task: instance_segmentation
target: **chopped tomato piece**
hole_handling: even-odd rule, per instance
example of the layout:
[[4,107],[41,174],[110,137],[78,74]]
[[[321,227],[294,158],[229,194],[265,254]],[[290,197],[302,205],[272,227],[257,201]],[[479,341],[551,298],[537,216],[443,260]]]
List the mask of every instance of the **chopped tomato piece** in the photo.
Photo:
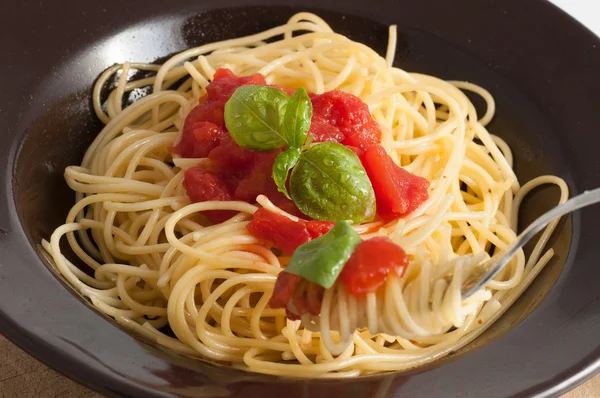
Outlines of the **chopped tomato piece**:
[[395,164],[381,145],[372,145],[367,148],[362,158],[363,164],[372,183],[376,197],[378,214],[385,216],[389,215],[404,216],[418,208],[421,204],[427,200],[429,183],[426,179],[412,174]]
[[278,276],[275,285],[273,293],[269,301],[270,308],[285,308],[287,318],[291,320],[299,320],[301,315],[308,313],[315,315],[319,315],[324,291],[322,287],[297,275],[283,271]]
[[266,85],[263,75],[257,74],[245,77],[238,77],[229,70],[221,68],[216,71],[213,80],[207,87],[207,94],[199,99],[199,105],[193,108],[185,119],[180,142],[169,150],[185,158],[206,157],[210,151],[218,146],[222,138],[229,135],[225,128],[224,117],[224,107],[226,103],[237,88],[244,85]]
[[287,254],[291,254],[301,245],[311,240],[311,237],[304,223],[292,221],[287,217],[262,208],[254,213],[253,219],[247,226],[248,231],[254,236],[258,238],[270,241],[278,248]]
[[320,286],[313,282],[309,281],[305,281],[306,285],[306,295],[305,293],[306,308],[309,313],[316,316],[320,314],[321,306],[325,290],[322,286]]
[[297,285],[291,298],[292,307],[288,301],[288,313],[296,314],[301,316],[301,315],[309,313],[313,315],[319,315],[322,301],[325,289],[315,283],[301,278],[301,281]]
[[[199,121],[208,121],[213,123],[224,129],[225,128],[224,115],[224,106],[225,102],[222,103],[211,99],[208,95],[206,95],[200,98],[206,98],[206,100],[199,101],[199,105],[198,105],[192,109],[186,118],[185,122],[187,123],[193,123]],[[185,123],[184,124],[184,130],[185,128]]]
[[346,147],[354,152],[358,157],[362,159],[362,158],[364,151],[357,147],[353,146],[346,145]]
[[338,128],[328,123],[328,121],[318,114],[313,112],[310,128],[308,133],[314,137],[314,142],[326,142],[330,141],[335,142],[341,142],[344,140],[345,136]]
[[254,213],[253,219],[247,226],[248,231],[254,236],[258,238],[270,241],[278,248],[287,254],[292,254],[301,245],[326,233],[333,227],[334,222],[314,221],[309,221],[299,220],[298,222],[290,220],[289,218],[262,208]]
[[[231,200],[232,196],[228,184],[219,176],[209,171],[202,167],[194,167],[186,170],[184,177],[183,185],[190,199],[194,203],[208,201],[224,201]],[[222,222],[234,216],[237,212],[224,210],[212,210],[203,212],[212,222]]]
[[206,88],[208,96],[211,101],[215,101],[224,105],[229,99],[238,87],[246,85],[267,85],[266,81],[263,75],[257,73],[253,75],[240,77],[236,76],[231,70],[224,68],[218,68],[214,75],[213,80]]
[[331,230],[335,224],[334,222],[324,221],[311,220],[306,223],[307,229],[312,239],[317,238],[325,234]]
[[372,129],[365,129],[360,133],[354,134],[346,137],[342,143],[347,146],[353,148],[358,148],[358,150],[362,152],[371,145],[381,142],[380,141],[381,136],[379,130],[375,131]]
[[384,284],[390,272],[394,273],[400,278],[403,274],[408,264],[408,256],[401,247],[395,244],[388,237],[377,237],[362,242],[357,246],[354,252],[344,267],[339,278],[345,286],[349,293],[356,295],[363,295],[377,290],[380,286]]
[[339,131],[344,137],[336,135],[331,131],[323,132],[319,130],[313,132],[311,127],[311,133],[317,138],[322,137],[327,138],[323,140],[340,142],[345,145],[354,146],[364,150],[370,145],[379,143],[381,139],[381,132],[379,126],[370,113],[367,105],[359,98],[349,93],[337,90],[333,90],[311,98],[313,106],[313,122],[316,128],[320,128],[321,121],[323,121]]
[[280,151],[265,153],[255,153],[255,160],[251,168],[247,172],[246,176],[240,180],[235,192],[236,198],[250,203],[254,202],[258,195],[263,194],[269,198],[272,202],[276,203],[285,198],[283,194],[279,192],[275,183],[272,177],[272,172],[274,160]]
[[220,172],[229,173],[241,178],[246,174],[248,170],[252,168],[258,154],[254,152],[243,149],[234,141],[228,133],[227,136],[220,140],[220,144],[209,152],[208,157],[210,159],[212,168]]
[[185,170],[183,185],[193,203],[194,202],[213,201],[211,200],[222,201],[231,200],[231,194],[228,186],[220,177],[207,170],[202,167],[195,167]]
[[178,154],[185,158],[202,158],[207,156],[209,152],[218,146],[222,138],[229,135],[227,131],[211,122],[205,121],[195,121],[193,114],[191,119],[189,116],[185,121],[180,142],[176,146],[168,148],[173,152]]
[[287,308],[288,303],[293,294],[295,289],[298,284],[303,278],[297,275],[282,271],[278,276],[275,284],[273,293],[269,301],[269,306],[272,308]]

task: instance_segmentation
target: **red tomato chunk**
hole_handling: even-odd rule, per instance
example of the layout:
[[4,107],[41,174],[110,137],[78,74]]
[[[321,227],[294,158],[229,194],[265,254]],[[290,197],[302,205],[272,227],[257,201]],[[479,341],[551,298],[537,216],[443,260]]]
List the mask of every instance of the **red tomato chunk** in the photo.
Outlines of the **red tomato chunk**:
[[187,192],[192,202],[201,202],[214,200],[219,201],[224,201],[231,200],[232,196],[228,184],[220,178],[220,177],[201,167],[196,167],[186,170],[183,185]]
[[282,271],[278,276],[275,284],[273,293],[269,301],[269,306],[272,308],[286,308],[290,298],[291,298],[297,285],[303,278],[297,275]]
[[377,210],[380,215],[384,217],[393,216],[405,216],[417,208],[428,199],[428,192],[429,182],[424,178],[412,174],[395,164],[381,145],[372,145],[367,148],[362,157],[362,162],[372,183],[374,189],[377,202]]
[[377,237],[361,242],[357,247],[352,255],[344,267],[339,277],[344,284],[350,294],[357,295],[363,295],[377,290],[380,286],[384,284],[390,272],[395,274],[399,277],[402,276],[408,264],[408,256],[401,247],[395,244],[388,237]]
[[273,293],[269,301],[270,308],[282,308],[286,309],[286,315],[289,320],[299,320],[301,315],[308,313],[315,315],[319,315],[324,291],[322,287],[297,275],[283,271],[278,276],[275,285]]
[[291,220],[287,217],[262,208],[254,213],[253,219],[247,226],[248,231],[255,237],[272,242],[274,246],[281,250],[286,254],[291,255],[301,245],[326,233],[334,226],[334,222],[316,221],[308,221],[301,220],[297,222]]
[[199,100],[200,104],[195,107],[186,118],[182,131],[182,139],[171,151],[180,155],[185,158],[208,156],[211,150],[217,147],[223,137],[229,136],[224,124],[224,105],[238,87],[246,85],[267,85],[263,75],[257,74],[246,77],[238,77],[227,69],[218,69],[215,73],[213,81],[207,87],[207,94]]
[[330,141],[341,142],[343,145],[357,147],[363,152],[369,145],[379,143],[381,139],[381,132],[378,124],[372,117],[366,104],[354,95],[341,91],[336,90],[317,95],[311,95],[313,107],[313,116],[309,133],[315,137],[315,142]]
[[[232,196],[230,187],[220,176],[209,171],[201,167],[195,167],[186,170],[183,181],[183,185],[191,201],[194,203],[209,201],[225,201],[232,200]],[[212,222],[222,222],[234,216],[237,213],[233,211],[211,210],[204,213]]]

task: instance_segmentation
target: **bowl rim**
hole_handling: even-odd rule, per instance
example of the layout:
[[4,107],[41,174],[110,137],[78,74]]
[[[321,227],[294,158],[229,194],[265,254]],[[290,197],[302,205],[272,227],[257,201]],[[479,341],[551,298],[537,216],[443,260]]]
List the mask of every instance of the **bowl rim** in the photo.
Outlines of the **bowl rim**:
[[[159,368],[168,362],[155,356],[150,347],[107,321],[103,321],[80,300],[73,300],[73,293],[63,284],[57,282],[52,272],[45,267],[23,231],[14,199],[14,173],[22,139],[34,116],[21,108],[22,113],[10,116],[0,115],[0,131],[8,131],[0,140],[0,168],[5,176],[5,183],[0,185],[0,314],[0,332],[21,348],[47,365],[85,385],[109,395],[139,395],[171,398],[171,393],[150,383],[146,374],[133,377],[123,371],[139,365]],[[565,367],[547,366],[539,362],[548,360],[540,350],[536,363],[543,367],[542,375],[533,370],[525,370],[532,379],[527,388],[512,392],[521,395],[546,397],[559,394],[588,379],[600,370],[600,344],[588,335],[600,330],[600,318],[596,317],[587,325],[584,319],[590,312],[600,314],[600,296],[592,293],[586,296],[589,301],[578,303],[579,312],[565,316],[560,309],[561,289],[574,286],[568,277],[563,274],[535,311],[501,338],[503,347],[519,348],[524,343],[542,345],[551,341],[546,337],[536,339],[535,334],[550,317],[555,328],[563,321],[576,322],[573,332],[558,333],[556,329],[547,331],[561,338],[577,338],[575,352],[563,358],[570,363]],[[548,2],[532,0],[505,0],[501,7],[491,7],[481,12],[486,15],[504,15],[522,12],[551,20],[559,20],[581,47],[600,48],[600,39],[557,7]],[[477,375],[477,367],[491,359],[504,363],[507,354],[494,342],[471,353],[460,360],[469,362],[470,366],[458,366],[452,361],[441,368],[432,366],[404,375],[396,376],[422,381],[427,372],[439,376],[447,372],[456,376],[456,380],[466,381],[459,371],[469,369]],[[374,19],[386,22],[394,18],[357,1],[347,7],[343,0],[334,0],[327,6],[358,14],[362,12]],[[584,220],[577,212],[573,217],[573,225],[581,225],[581,233],[593,232],[592,222],[599,219],[598,213]],[[115,358],[108,358],[101,348],[113,339],[119,342],[119,347],[130,346]],[[565,268],[573,268],[575,261],[594,262],[589,249],[584,256],[572,249]],[[74,317],[82,328],[99,331],[91,340],[84,338],[71,326]],[[28,71],[21,71],[19,77],[27,89],[38,84]],[[33,35],[21,30],[22,35],[12,35],[26,49]],[[595,50],[588,65],[580,65],[587,69],[600,68],[600,55]],[[108,16],[117,11],[117,0],[112,0],[103,5]],[[24,14],[15,4],[8,7],[8,15],[18,17]],[[7,65],[0,65],[0,75],[17,76]],[[197,5],[197,11],[215,6],[216,2],[204,1]],[[280,378],[256,375],[251,377],[269,383]],[[472,1],[458,0],[454,6],[465,10]],[[380,8],[392,7],[394,0],[380,0]],[[5,93],[0,99],[0,109],[12,99]],[[0,50],[0,54],[18,58],[8,46],[8,50]],[[307,6],[322,6],[318,0],[305,0]],[[265,4],[288,4],[284,1],[267,0]],[[7,93],[18,95],[18,88],[10,86]],[[231,5],[248,4],[243,0],[232,0]],[[43,11],[53,13],[46,3],[42,2]],[[589,83],[589,90],[600,86],[598,82]],[[553,347],[561,354],[564,347]],[[590,177],[589,181],[600,182],[596,177]],[[575,236],[574,242],[578,243],[581,237]],[[142,4],[142,0],[136,0],[131,3]],[[69,0],[65,3],[78,4],[73,0]],[[338,381],[325,382],[335,385]]]

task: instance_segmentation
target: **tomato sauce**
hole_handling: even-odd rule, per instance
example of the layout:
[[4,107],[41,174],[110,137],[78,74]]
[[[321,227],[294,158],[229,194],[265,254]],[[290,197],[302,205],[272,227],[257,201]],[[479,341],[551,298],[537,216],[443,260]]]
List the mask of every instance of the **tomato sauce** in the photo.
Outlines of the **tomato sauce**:
[[[185,158],[208,158],[210,162],[187,170],[184,179],[184,186],[192,202],[215,200],[238,200],[253,203],[258,195],[264,194],[276,205],[291,214],[302,215],[296,206],[279,191],[271,176],[273,163],[280,150],[267,153],[250,151],[242,148],[232,139],[225,126],[224,117],[224,105],[238,87],[246,85],[267,85],[263,76],[259,74],[239,78],[228,69],[217,69],[213,80],[207,87],[207,94],[199,99],[199,103],[189,114],[184,122],[181,140],[169,150]],[[314,138],[314,142],[334,141],[347,146],[359,156],[371,180],[377,200],[378,214],[385,218],[407,215],[427,199],[428,180],[413,175],[396,165],[379,144],[381,137],[381,132],[377,123],[370,114],[367,105],[354,95],[340,91],[331,91],[319,95],[309,92],[313,108],[313,115],[309,132]],[[220,222],[232,216],[235,212],[225,211],[210,211],[205,214],[214,222]],[[276,85],[290,95],[294,91]]]
[[374,292],[382,285],[384,284],[389,274],[393,273],[399,277],[403,275],[408,264],[408,256],[401,247],[395,244],[388,237],[376,237],[362,242],[358,245],[350,258],[344,266],[339,278],[345,286],[349,293],[355,295],[363,295],[367,293]]
[[[198,104],[189,114],[184,123],[180,142],[169,150],[185,158],[210,158],[210,164],[188,169],[185,174],[184,186],[192,202],[215,200],[239,200],[253,203],[259,194],[264,194],[276,205],[293,214],[302,215],[293,203],[279,192],[271,176],[273,162],[279,151],[267,153],[253,152],[239,147],[226,130],[223,113],[225,104],[238,87],[246,85],[268,85],[261,74],[244,77],[238,77],[227,69],[217,69],[213,80],[207,87],[207,94],[200,99]],[[332,91],[320,95],[310,94],[313,105],[313,116],[309,133],[314,136],[314,142],[334,141],[364,149],[369,144],[379,142],[381,134],[377,125],[370,115],[367,106],[358,98],[350,94],[339,91]],[[224,211],[210,211],[205,214],[214,222],[221,222],[232,216],[234,212]],[[280,87],[290,95],[294,91]]]

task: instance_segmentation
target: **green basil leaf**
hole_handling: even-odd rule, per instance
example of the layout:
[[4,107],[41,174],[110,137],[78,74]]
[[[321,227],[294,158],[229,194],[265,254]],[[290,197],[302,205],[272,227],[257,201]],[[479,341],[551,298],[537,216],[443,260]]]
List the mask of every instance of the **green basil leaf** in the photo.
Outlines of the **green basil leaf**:
[[375,217],[376,209],[375,194],[370,180],[357,155],[342,144],[331,142],[316,144],[302,154],[292,172],[290,179],[290,190],[291,196],[297,207],[305,214],[315,219],[336,221],[351,220],[356,223],[370,221]]
[[275,159],[272,173],[273,179],[277,186],[279,191],[285,194],[288,199],[291,199],[286,187],[286,183],[288,176],[289,170],[293,168],[301,156],[301,150],[298,148],[290,148],[285,151],[280,153]]
[[277,88],[264,86],[249,85],[238,87],[225,105],[224,117],[226,126],[234,141],[243,148],[254,151],[272,151],[285,146],[285,140],[282,133],[282,124],[289,98],[285,92]]
[[327,233],[315,239],[304,244],[297,248],[285,270],[287,272],[298,275],[325,288],[329,288],[333,285],[356,247],[361,241],[361,239],[348,222],[343,221],[336,223],[334,227]]
[[308,131],[310,127],[312,115],[312,104],[309,96],[304,88],[299,88],[294,93],[287,104],[282,131],[288,147],[301,147],[304,143],[306,139]]

